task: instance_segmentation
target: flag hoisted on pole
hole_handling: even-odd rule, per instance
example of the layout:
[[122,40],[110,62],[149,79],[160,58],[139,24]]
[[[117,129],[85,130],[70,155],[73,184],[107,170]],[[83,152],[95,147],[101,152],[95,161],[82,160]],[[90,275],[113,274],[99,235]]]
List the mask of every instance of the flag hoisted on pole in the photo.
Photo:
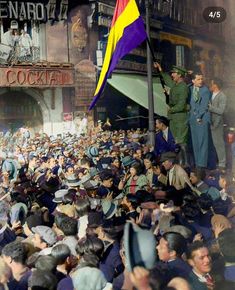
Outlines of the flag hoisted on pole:
[[147,37],[142,17],[141,17],[135,0],[117,0],[108,40],[107,45],[105,56],[101,72],[92,103],[90,104],[89,111],[93,108],[101,95],[107,81],[107,79],[115,68],[119,60],[125,55],[142,43]]

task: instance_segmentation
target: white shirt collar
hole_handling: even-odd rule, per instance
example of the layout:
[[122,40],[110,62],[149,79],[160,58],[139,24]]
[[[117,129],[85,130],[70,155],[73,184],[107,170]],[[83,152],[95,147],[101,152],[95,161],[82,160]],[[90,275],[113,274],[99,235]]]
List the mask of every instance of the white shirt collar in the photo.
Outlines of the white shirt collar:
[[162,131],[163,133],[164,138],[167,140],[168,138],[168,132],[169,128],[167,126],[166,129]]
[[212,96],[212,100],[214,100],[214,98],[221,92],[219,91],[217,92],[213,92]]
[[200,282],[205,283],[207,282],[206,277],[205,277],[208,273],[204,275],[199,274],[197,273],[193,270],[192,269],[193,272],[198,278]]
[[175,164],[169,171],[169,173],[173,173],[174,172]]
[[203,181],[199,182],[196,186],[197,188],[203,184]]
[[169,184],[172,185],[173,176],[175,164],[169,171],[169,176],[168,174],[169,178]]

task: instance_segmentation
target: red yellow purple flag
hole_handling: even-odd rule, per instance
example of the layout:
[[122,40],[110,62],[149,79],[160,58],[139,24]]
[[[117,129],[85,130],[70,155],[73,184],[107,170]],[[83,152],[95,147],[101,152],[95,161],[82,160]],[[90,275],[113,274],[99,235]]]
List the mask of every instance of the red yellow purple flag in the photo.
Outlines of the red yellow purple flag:
[[115,68],[118,62],[121,58],[139,45],[145,40],[147,36],[142,18],[141,17],[137,6],[135,0],[117,0],[110,31],[104,60],[101,72],[92,103],[90,104],[89,111],[93,108],[98,100],[105,86],[107,79]]

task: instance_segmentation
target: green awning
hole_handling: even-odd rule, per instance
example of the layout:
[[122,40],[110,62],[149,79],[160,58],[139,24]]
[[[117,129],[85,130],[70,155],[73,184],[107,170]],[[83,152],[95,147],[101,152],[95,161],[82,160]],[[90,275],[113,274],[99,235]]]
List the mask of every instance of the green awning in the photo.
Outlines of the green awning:
[[[147,109],[148,109],[148,94],[147,77],[145,76],[130,74],[118,74],[113,73],[111,78],[108,79],[108,83],[123,94],[135,102]],[[154,105],[154,112],[159,115],[167,116],[167,106],[165,100],[165,96],[163,92],[163,89],[158,78],[154,77],[153,80]]]

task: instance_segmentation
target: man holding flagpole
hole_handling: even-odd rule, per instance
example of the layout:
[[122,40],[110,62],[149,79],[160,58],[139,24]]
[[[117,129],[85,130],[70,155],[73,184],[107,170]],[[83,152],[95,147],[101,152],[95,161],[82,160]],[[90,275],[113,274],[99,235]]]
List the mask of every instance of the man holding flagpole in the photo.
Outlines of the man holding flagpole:
[[184,77],[187,73],[187,70],[181,67],[173,66],[173,69],[171,71],[171,76],[166,73],[164,73],[160,64],[156,62],[154,65],[159,71],[163,78],[166,84],[170,89],[169,102],[168,117],[170,121],[170,128],[173,135],[176,143],[180,145],[181,149],[179,156],[180,161],[181,165],[187,167],[188,165],[187,146],[189,125],[188,124],[188,106],[187,102],[189,94],[189,90],[187,85],[184,81]]

